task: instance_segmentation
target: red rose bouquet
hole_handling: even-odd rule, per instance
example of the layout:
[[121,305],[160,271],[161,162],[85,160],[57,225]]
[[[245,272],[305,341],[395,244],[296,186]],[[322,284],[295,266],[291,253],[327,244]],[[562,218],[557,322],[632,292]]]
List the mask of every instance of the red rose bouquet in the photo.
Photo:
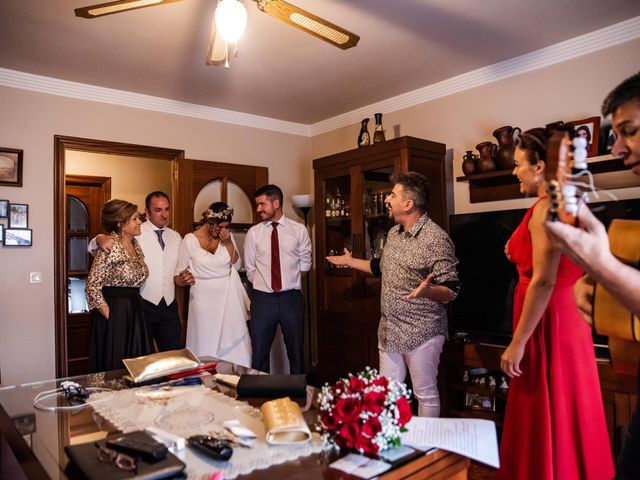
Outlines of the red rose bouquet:
[[325,384],[318,397],[321,412],[317,429],[322,432],[326,441],[341,448],[353,448],[364,454],[375,455],[388,448],[400,445],[400,433],[406,431],[404,427],[412,417],[409,401],[410,392],[405,385],[378,374],[377,370],[368,367],[362,372],[339,380],[332,386]]

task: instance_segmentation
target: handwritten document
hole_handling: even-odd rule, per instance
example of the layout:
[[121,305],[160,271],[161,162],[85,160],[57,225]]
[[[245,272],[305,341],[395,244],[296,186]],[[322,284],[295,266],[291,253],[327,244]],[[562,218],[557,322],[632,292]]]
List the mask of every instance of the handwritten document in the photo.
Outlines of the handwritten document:
[[494,422],[488,420],[474,419],[413,417],[405,427],[409,430],[401,435],[402,444],[423,450],[435,447],[462,455],[499,469],[499,462],[497,436]]

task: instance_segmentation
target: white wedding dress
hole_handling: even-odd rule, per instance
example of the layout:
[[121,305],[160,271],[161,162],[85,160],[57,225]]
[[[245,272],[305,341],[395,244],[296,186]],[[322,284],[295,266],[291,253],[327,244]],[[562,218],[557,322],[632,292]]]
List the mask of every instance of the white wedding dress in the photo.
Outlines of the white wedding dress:
[[189,233],[183,239],[180,248],[176,274],[188,267],[195,278],[195,284],[190,287],[190,292],[186,346],[197,356],[209,355],[219,359],[226,360],[247,367],[251,367],[251,344],[247,324],[249,316],[249,299],[243,286],[237,270],[241,264],[240,257],[233,266],[227,249],[220,243],[215,253],[211,253],[201,247],[195,234]]

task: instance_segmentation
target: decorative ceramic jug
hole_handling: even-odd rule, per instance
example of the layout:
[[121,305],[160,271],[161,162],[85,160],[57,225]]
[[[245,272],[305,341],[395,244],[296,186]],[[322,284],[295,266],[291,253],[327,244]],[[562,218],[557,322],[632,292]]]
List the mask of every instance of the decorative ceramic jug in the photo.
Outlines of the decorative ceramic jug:
[[514,159],[515,143],[514,139],[515,135],[520,133],[521,129],[518,127],[504,126],[494,130],[493,135],[497,140],[499,146],[494,156],[494,160],[498,169],[513,169],[514,165]]
[[375,124],[376,123],[374,132],[373,143],[377,143],[385,141],[385,135],[384,130],[382,124],[382,113],[374,113],[375,120]]
[[358,147],[366,146],[370,144],[370,136],[368,130],[368,126],[369,118],[366,118],[361,121],[361,128],[359,133],[357,143],[358,141]]
[[462,168],[463,172],[466,176],[471,175],[476,171],[476,164],[478,157],[471,152],[473,151],[467,151],[463,157]]
[[496,165],[493,157],[499,146],[489,141],[479,143],[476,147],[480,154],[480,157],[477,164],[477,168],[479,173],[486,172],[496,170]]

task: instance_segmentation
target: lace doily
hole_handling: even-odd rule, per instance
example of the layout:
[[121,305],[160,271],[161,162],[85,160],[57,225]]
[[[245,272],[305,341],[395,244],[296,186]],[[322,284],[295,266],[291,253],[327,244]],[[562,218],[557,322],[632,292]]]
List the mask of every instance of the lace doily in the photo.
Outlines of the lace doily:
[[[232,479],[237,476],[319,452],[324,448],[322,440],[318,434],[314,434],[311,442],[290,446],[271,446],[266,443],[264,427],[260,410],[203,386],[179,387],[165,394],[160,390],[145,388],[129,389],[110,393],[111,397],[93,407],[95,412],[124,432],[143,429],[152,425],[185,438],[198,434],[212,434],[223,430],[222,422],[229,420],[239,420],[242,424],[256,433],[257,437],[251,448],[235,447],[232,458],[226,462],[218,462],[199,454],[188,448],[175,454],[188,465],[186,471],[189,479],[197,480],[206,479],[216,470],[223,470],[225,479]],[[98,393],[90,397],[96,400],[107,394]]]

